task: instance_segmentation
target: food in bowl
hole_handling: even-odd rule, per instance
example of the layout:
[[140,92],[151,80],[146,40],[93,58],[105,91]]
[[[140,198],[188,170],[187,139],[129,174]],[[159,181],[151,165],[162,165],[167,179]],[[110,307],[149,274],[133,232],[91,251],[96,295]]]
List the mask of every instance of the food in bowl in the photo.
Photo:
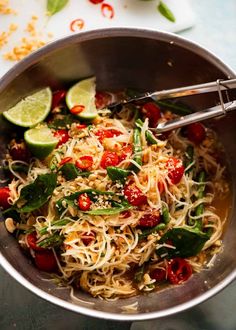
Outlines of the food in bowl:
[[[216,254],[222,250],[221,239],[226,219],[229,188],[222,147],[214,131],[199,123],[166,134],[156,135],[148,128],[156,126],[158,122],[169,120],[189,110],[171,103],[158,104],[152,100],[130,103],[112,110],[107,108],[113,97],[112,93],[95,91],[95,81],[93,77],[79,82],[66,91],[62,90],[52,93],[49,87],[27,97],[5,113],[7,119],[20,126],[34,126],[24,131],[24,137],[15,137],[10,142],[3,166],[11,178],[8,185],[0,189],[0,204],[4,210],[6,227],[10,232],[14,233],[21,247],[30,257],[38,269],[53,273],[52,277],[61,285],[72,285],[97,297],[108,299],[123,298],[163,288],[168,284],[177,285],[189,280],[194,273],[211,264]],[[41,111],[34,111],[34,115],[28,116],[28,111],[34,109],[39,102]]]

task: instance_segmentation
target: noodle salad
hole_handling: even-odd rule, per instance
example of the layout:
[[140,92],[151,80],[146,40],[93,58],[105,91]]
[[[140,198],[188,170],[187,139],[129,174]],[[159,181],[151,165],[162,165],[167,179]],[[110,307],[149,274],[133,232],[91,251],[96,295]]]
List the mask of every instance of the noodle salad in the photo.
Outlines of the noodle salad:
[[51,273],[58,285],[71,286],[89,293],[93,296],[108,299],[123,298],[159,289],[168,284],[177,285],[187,281],[193,274],[212,264],[212,259],[222,248],[221,241],[224,223],[227,217],[227,211],[220,214],[217,208],[217,200],[229,193],[224,164],[219,160],[223,150],[214,131],[199,123],[161,135],[155,135],[149,128],[156,126],[158,122],[173,119],[186,110],[172,103],[158,104],[151,100],[127,104],[112,111],[105,107],[112,102],[112,94],[105,92],[95,92],[95,88],[89,101],[95,103],[97,114],[83,121],[82,115],[86,105],[78,104],[72,106],[68,100],[68,92],[63,90],[54,92],[50,111],[46,119],[33,129],[47,129],[57,141],[49,155],[37,157],[37,148],[32,148],[27,139],[14,138],[10,142],[2,167],[11,179],[4,187],[0,188],[0,204],[4,213],[6,228],[15,235],[21,247],[39,270]]

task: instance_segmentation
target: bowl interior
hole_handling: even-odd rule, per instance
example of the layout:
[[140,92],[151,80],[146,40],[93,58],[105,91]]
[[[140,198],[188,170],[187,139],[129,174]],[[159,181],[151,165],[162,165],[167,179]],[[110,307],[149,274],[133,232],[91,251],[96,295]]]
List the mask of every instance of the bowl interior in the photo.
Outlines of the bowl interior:
[[[234,73],[212,55],[206,51],[178,37],[163,33],[133,30],[113,30],[87,33],[65,39],[52,44],[34,54],[15,67],[2,80],[0,86],[0,107],[1,111],[5,110],[27,95],[41,87],[50,86],[55,89],[69,85],[78,80],[93,75],[97,77],[98,90],[118,90],[128,87],[143,90],[156,90],[212,81],[221,78],[226,78]],[[192,306],[212,295],[229,282],[235,276],[236,260],[236,236],[234,215],[235,211],[235,196],[233,188],[232,193],[232,207],[229,211],[229,219],[227,229],[224,236],[224,250],[217,258],[213,268],[194,275],[187,283],[160,292],[117,301],[102,301],[91,297],[83,293],[76,293],[77,298],[84,300],[75,302],[71,298],[68,290],[58,290],[53,283],[41,279],[46,276],[38,271],[21,252],[14,238],[5,230],[4,223],[0,222],[0,260],[5,268],[18,280],[41,296],[53,302],[79,312],[100,317],[118,319],[145,319],[167,315]],[[214,127],[219,133],[229,158],[229,166],[233,182],[231,187],[235,187],[236,156],[234,144],[236,137],[235,123],[236,119],[236,114],[231,113],[226,117],[219,120],[212,120],[207,123]],[[219,100],[216,93],[188,98],[184,101],[197,109],[217,104]],[[11,127],[1,120],[0,154],[4,155],[4,150]],[[138,314],[122,314],[122,306],[138,301]]]

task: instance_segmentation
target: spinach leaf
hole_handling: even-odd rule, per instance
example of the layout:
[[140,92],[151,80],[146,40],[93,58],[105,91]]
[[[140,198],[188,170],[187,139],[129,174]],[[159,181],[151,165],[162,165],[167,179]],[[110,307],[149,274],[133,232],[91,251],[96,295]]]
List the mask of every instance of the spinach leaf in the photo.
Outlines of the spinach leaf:
[[56,187],[57,183],[57,175],[54,173],[49,173],[47,174],[39,175],[34,182],[22,188],[19,199],[18,198],[17,202],[25,202],[22,207],[16,209],[18,212],[23,213],[31,212],[39,208],[45,204],[46,203]]
[[208,235],[196,229],[182,228],[172,228],[163,235],[159,242],[160,244],[167,243],[171,245],[176,248],[171,248],[163,247],[156,250],[157,254],[161,256],[165,255],[166,258],[179,257],[185,258],[197,255],[202,249],[205,243],[209,239]]
[[174,15],[167,5],[163,2],[161,0],[157,8],[160,13],[166,18],[170,21],[173,22],[177,21],[176,20]]
[[68,0],[47,0],[47,13],[50,17],[51,16],[62,10],[67,4],[70,1]]
[[72,180],[79,176],[79,171],[74,164],[70,163],[65,163],[60,169],[60,170],[62,173],[62,174],[66,179],[67,180]]

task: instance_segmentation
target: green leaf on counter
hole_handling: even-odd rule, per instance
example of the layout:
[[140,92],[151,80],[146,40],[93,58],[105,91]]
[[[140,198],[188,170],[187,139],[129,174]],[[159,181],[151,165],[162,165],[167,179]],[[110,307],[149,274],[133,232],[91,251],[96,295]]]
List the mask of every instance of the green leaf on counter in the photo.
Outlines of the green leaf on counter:
[[160,1],[159,5],[157,7],[158,11],[166,18],[170,21],[174,23],[176,21],[175,17],[173,13],[169,8],[164,2]]
[[47,12],[48,16],[51,16],[57,13],[63,9],[67,4],[70,1],[68,0],[47,0]]

